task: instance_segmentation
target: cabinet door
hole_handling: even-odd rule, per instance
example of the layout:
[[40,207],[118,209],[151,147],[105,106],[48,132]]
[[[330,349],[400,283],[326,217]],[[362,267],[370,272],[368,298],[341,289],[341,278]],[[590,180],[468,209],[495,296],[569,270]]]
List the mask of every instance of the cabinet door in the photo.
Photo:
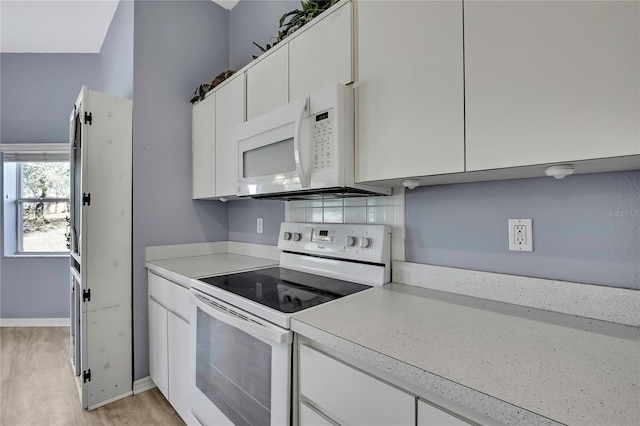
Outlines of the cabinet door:
[[168,355],[168,342],[167,335],[168,311],[153,299],[149,297],[149,366],[151,378],[158,388],[167,399],[169,399]]
[[640,3],[636,1],[539,1],[465,1],[466,143],[467,171],[640,154],[640,36],[639,31]]
[[357,61],[356,106],[357,110],[356,178],[359,182],[458,172],[464,171],[463,58],[463,46],[462,1],[370,1],[357,3]]
[[420,400],[418,400],[418,407],[417,426],[467,426],[470,424],[461,419],[450,414]]
[[92,409],[127,395],[132,389],[132,334],[131,299],[132,191],[132,101],[113,97],[84,88],[81,112],[91,113],[91,124],[83,123],[82,148],[81,194],[85,192],[92,196],[90,202],[85,205],[81,201],[81,222],[78,237],[79,248],[80,278],[83,290],[91,290],[91,298],[81,306],[81,370],[91,369],[91,381],[82,384],[82,404],[84,408]]
[[168,378],[169,388],[169,401],[183,419],[188,419],[190,415],[189,396],[190,392],[189,387],[189,350],[190,340],[189,335],[190,329],[187,321],[171,312],[168,312],[168,326],[167,330],[168,338],[168,348],[169,370]]
[[306,398],[311,401],[316,407],[334,420],[342,424],[375,426],[376,425],[415,425],[415,397],[374,378],[307,346],[300,345],[299,378],[301,399]]
[[288,45],[278,46],[276,51],[272,52],[266,57],[247,70],[246,74],[247,82],[247,119],[251,119],[270,111],[289,102],[288,83]]
[[353,82],[352,71],[352,40],[351,33],[352,11],[352,3],[346,2],[343,6],[317,22],[289,43],[289,71],[290,99],[295,100],[306,96],[314,90],[332,83],[337,83],[347,84]]
[[216,92],[216,165],[215,170],[216,196],[235,196],[237,192],[238,180],[238,156],[236,130],[237,126],[245,121],[245,79],[242,75],[235,78]]
[[333,423],[327,420],[307,405],[301,402],[299,416],[300,414],[300,426],[333,426]]
[[216,153],[215,149],[216,141],[215,102],[215,93],[212,93],[202,101],[194,105],[192,111],[192,165],[193,199],[210,198],[215,196],[215,177]]

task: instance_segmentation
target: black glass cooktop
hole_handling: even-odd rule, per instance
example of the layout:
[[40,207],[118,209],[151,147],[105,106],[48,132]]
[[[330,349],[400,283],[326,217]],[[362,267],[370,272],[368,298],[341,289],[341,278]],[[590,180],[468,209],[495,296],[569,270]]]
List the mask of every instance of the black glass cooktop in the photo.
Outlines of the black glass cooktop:
[[285,313],[292,313],[370,288],[369,286],[276,267],[254,271],[198,279],[201,281]]

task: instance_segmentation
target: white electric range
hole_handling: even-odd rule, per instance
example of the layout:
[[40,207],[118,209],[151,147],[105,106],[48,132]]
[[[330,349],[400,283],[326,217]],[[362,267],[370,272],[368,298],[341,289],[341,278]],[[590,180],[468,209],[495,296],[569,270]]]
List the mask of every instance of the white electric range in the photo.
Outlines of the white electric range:
[[290,317],[295,313],[390,281],[390,227],[382,225],[281,223],[278,247],[282,252],[279,266],[238,273],[195,279],[191,282],[192,299],[191,320],[192,355],[191,364],[191,412],[198,423],[205,425],[287,425],[291,423],[292,346],[293,334],[289,329]]

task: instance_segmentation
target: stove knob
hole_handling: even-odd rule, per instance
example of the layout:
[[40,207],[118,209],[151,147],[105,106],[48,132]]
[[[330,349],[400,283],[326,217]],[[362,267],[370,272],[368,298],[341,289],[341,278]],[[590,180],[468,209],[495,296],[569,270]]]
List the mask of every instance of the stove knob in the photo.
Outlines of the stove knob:
[[296,231],[293,235],[293,240],[296,241],[300,241],[302,237],[302,234],[297,232]]
[[291,240],[292,236],[291,232],[284,232],[283,239],[286,240]]
[[361,239],[360,246],[361,248],[366,249],[371,247],[372,243],[372,242],[371,238],[367,237],[362,237]]
[[346,246],[350,248],[354,248],[357,243],[357,237],[353,236],[348,236],[346,242]]

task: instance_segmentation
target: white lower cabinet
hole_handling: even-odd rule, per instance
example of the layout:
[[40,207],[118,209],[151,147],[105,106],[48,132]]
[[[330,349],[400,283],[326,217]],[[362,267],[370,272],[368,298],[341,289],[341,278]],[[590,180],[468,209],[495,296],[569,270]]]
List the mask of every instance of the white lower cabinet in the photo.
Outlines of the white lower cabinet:
[[[318,412],[340,425],[365,425],[370,426],[381,425],[415,425],[415,397],[305,345],[299,345],[299,381],[301,406],[300,425],[329,424]],[[307,406],[312,405],[315,411]]]
[[169,370],[168,374],[169,382],[169,400],[180,416],[185,420],[190,415],[189,400],[189,346],[190,342],[189,335],[190,326],[186,320],[169,311],[167,332],[168,336],[168,360]]
[[150,375],[152,380],[178,413],[187,423],[190,415],[189,400],[189,364],[190,326],[188,321],[189,297],[189,290],[184,287],[149,272],[149,351]]
[[314,409],[305,403],[301,403],[299,412],[300,418],[300,425],[311,426],[334,426],[334,423],[333,423],[324,417]]
[[432,405],[418,399],[417,408],[417,426],[468,426],[469,423],[457,417],[439,409]]
[[168,365],[168,339],[167,332],[168,310],[151,297],[149,300],[149,366],[151,378],[163,395],[168,399],[169,392]]
[[299,426],[360,425],[364,426],[385,425],[450,426],[466,426],[472,424],[459,417],[422,400],[415,395],[398,387],[389,384],[342,361],[300,342],[299,346],[298,377],[299,393],[298,398]]

